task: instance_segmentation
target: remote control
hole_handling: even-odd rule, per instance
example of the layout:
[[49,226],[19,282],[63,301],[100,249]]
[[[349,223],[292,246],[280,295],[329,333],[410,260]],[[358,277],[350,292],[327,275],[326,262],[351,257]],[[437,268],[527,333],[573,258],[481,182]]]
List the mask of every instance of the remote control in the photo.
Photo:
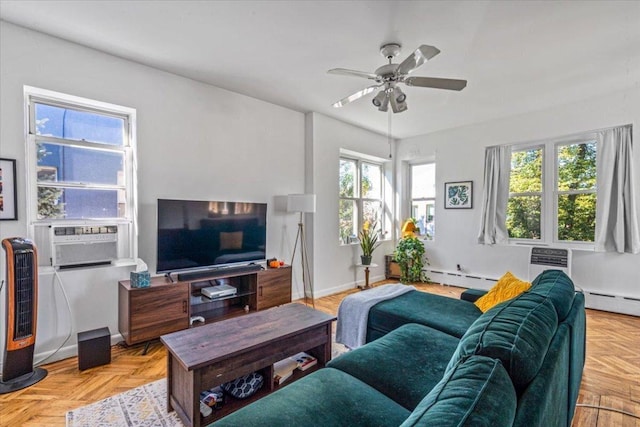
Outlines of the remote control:
[[201,401],[200,402],[200,411],[203,417],[206,417],[212,414],[212,409]]

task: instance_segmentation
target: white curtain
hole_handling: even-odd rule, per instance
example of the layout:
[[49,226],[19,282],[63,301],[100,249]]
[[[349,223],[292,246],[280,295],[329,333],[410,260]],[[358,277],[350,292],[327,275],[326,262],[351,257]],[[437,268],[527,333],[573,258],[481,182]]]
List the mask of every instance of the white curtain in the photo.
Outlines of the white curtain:
[[489,244],[504,243],[508,242],[508,233],[506,227],[506,214],[509,190],[511,146],[496,146],[494,147],[488,147],[485,151],[485,167],[480,231],[478,238],[478,243],[483,244]]
[[601,131],[598,136],[599,140],[597,156],[597,177],[598,181],[596,215],[595,246],[596,251],[640,253],[640,233],[638,223],[638,213],[636,205],[637,192],[634,181],[632,145],[632,125],[628,125]]

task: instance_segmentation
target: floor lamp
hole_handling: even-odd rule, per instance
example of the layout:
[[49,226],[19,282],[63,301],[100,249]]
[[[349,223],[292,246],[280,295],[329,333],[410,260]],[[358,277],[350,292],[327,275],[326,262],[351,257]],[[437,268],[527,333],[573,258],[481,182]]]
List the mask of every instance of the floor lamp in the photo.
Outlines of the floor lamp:
[[304,233],[303,213],[314,213],[316,206],[316,198],[315,194],[289,194],[287,197],[287,212],[298,212],[300,216],[298,224],[298,229],[292,257],[291,265],[293,265],[296,255],[297,246],[300,241],[301,263],[305,304],[307,304],[308,295],[307,290],[309,291],[311,298],[312,305],[315,309],[314,290],[308,263],[307,249],[307,245]]

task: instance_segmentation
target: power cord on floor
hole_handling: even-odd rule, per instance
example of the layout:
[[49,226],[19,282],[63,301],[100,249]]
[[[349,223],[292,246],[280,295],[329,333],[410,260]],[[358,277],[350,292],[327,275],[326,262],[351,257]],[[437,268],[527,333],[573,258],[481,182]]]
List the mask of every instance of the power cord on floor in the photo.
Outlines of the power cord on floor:
[[610,411],[620,413],[640,420],[640,416],[637,415],[627,411],[614,408],[588,404],[577,403],[576,406],[579,407],[593,408],[596,409]]
[[72,320],[72,314],[69,299],[60,277],[57,270],[54,269],[54,275],[52,281],[52,289],[55,284],[57,278],[58,284],[63,294],[66,303],[67,309],[69,315],[69,319],[70,325],[68,333],[65,339],[58,347],[55,351],[43,359],[38,361],[34,362],[34,366],[38,366],[46,361],[56,354],[68,341],[72,334],[73,329]]

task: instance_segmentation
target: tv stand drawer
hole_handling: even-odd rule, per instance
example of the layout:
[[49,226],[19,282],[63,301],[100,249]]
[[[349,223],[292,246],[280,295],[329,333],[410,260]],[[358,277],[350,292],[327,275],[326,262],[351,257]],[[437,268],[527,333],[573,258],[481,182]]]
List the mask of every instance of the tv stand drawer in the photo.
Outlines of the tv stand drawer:
[[168,333],[188,328],[189,324],[189,287],[187,283],[171,283],[162,277],[152,278],[150,287],[144,288],[131,288],[130,281],[119,281],[119,329],[127,345],[133,345],[156,338]]
[[283,266],[279,268],[269,268],[258,272],[257,310],[261,310],[291,302],[292,296],[292,270],[291,266]]

